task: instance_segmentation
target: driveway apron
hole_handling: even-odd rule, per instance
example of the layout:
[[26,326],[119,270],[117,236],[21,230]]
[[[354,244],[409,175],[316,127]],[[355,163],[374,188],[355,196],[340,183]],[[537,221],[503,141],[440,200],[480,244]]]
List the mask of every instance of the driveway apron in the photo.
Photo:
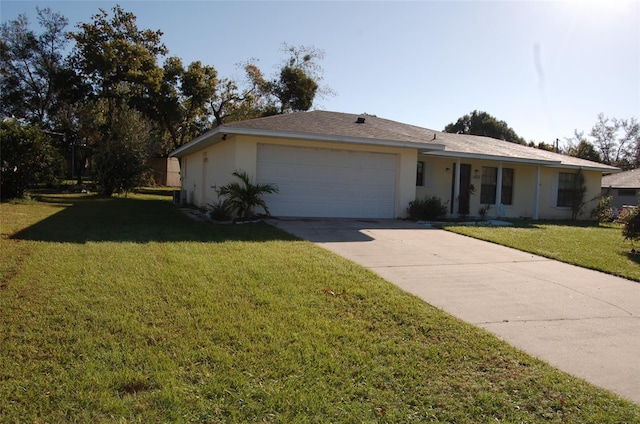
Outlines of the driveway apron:
[[314,243],[372,270],[388,281],[458,318],[488,330],[509,343],[563,370],[640,404],[640,283],[559,262],[516,250],[437,229],[428,229],[418,224],[395,220],[296,219],[271,219],[269,223],[296,236]]

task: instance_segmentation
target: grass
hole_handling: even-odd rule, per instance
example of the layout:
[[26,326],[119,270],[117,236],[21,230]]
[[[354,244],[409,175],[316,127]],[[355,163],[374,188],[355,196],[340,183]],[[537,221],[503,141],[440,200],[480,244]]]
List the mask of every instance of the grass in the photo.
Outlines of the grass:
[[465,324],[391,285],[362,267],[264,224],[224,225],[190,221],[159,193],[148,192],[124,198],[103,199],[84,195],[46,195],[35,201],[1,205],[0,310],[0,422],[311,422],[640,422],[640,407],[559,371],[510,347],[481,329]]
[[507,246],[553,259],[637,281],[640,281],[640,255],[631,252],[633,245],[628,241],[623,241],[621,225],[617,224],[600,224],[592,222],[569,222],[549,221],[545,222],[518,220],[513,227],[453,226],[445,227],[450,231]]

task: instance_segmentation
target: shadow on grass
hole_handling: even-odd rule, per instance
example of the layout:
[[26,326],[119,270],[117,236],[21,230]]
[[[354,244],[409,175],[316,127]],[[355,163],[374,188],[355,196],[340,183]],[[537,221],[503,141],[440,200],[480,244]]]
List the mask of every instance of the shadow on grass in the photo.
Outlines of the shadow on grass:
[[46,195],[39,198],[41,202],[60,205],[61,210],[45,219],[13,234],[12,239],[68,243],[105,242],[135,242],[139,243],[192,241],[197,242],[295,240],[297,239],[267,224],[262,223],[239,225],[221,225],[208,222],[193,221],[169,201],[160,199],[108,198],[93,196],[64,196]]
[[633,262],[640,265],[640,252],[636,251],[629,251],[625,252],[625,254],[628,259]]

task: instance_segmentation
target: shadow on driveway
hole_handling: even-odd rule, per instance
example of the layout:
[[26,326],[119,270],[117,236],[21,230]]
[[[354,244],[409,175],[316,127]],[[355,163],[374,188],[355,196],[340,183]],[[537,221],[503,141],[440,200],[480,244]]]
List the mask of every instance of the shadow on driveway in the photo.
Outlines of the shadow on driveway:
[[357,219],[327,218],[271,218],[266,221],[274,226],[298,237],[316,243],[345,242],[369,242],[374,239],[367,233],[371,230],[392,229],[421,229],[426,230],[425,227],[413,222],[396,219]]

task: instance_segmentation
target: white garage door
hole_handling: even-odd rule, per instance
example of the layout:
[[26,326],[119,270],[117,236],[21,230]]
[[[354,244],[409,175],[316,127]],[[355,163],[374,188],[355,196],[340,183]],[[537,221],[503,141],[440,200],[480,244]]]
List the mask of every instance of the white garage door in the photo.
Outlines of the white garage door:
[[319,217],[378,218],[393,218],[395,214],[396,155],[353,151],[259,144],[257,155],[257,181],[263,183],[274,183],[278,185],[279,194],[267,195],[265,199],[272,215],[277,216]]

